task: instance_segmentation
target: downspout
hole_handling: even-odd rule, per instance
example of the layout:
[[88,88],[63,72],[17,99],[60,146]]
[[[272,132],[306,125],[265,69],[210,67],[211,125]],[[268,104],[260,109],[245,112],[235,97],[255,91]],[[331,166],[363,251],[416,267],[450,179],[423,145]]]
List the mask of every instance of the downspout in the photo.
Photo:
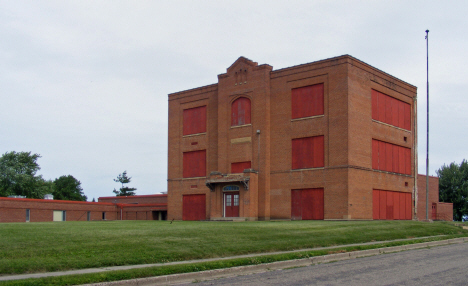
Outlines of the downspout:
[[414,220],[418,220],[417,214],[418,202],[418,188],[417,184],[418,180],[418,144],[417,115],[417,94],[413,99],[413,108],[414,112],[413,129],[414,134],[413,139],[414,164],[414,187],[413,191],[414,197]]

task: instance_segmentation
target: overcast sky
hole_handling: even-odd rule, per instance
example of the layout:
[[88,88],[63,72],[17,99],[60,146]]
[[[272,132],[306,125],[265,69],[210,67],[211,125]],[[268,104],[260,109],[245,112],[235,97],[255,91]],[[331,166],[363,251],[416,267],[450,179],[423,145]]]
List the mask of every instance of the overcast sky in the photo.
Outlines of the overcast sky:
[[112,190],[120,186],[112,180],[125,170],[132,178],[131,187],[136,187],[139,195],[159,193],[167,190],[167,94],[217,82],[217,75],[223,73],[240,55],[262,64],[269,64],[277,69],[337,56],[349,54],[400,79],[418,87],[419,173],[425,173],[426,91],[426,53],[425,30],[429,28],[430,84],[430,175],[443,165],[468,159],[468,118],[468,78],[467,1],[177,1],[0,1],[0,152],[27,151],[40,154],[40,173],[46,180],[69,174],[80,180],[88,199],[113,195]]

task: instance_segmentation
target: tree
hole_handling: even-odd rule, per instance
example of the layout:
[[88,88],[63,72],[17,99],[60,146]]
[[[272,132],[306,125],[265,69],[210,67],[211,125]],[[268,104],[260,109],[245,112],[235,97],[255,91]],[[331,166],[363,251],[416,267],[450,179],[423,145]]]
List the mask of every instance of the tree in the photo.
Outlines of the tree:
[[43,198],[44,195],[48,188],[47,183],[41,176],[36,174],[40,167],[37,161],[41,156],[38,154],[31,154],[31,152],[19,152],[11,151],[3,154],[0,158],[0,196],[18,195],[25,196],[28,198]]
[[132,188],[124,186],[126,184],[130,183],[131,179],[131,177],[127,177],[127,172],[125,171],[121,174],[119,174],[117,178],[113,180],[116,182],[120,182],[122,185],[122,186],[118,192],[115,188],[114,188],[113,192],[117,195],[115,196],[134,196],[136,188]]
[[445,164],[438,170],[436,172],[439,178],[439,197],[440,201],[453,203],[453,210],[454,220],[461,221],[464,216],[468,215],[468,162],[464,159],[460,165],[453,162],[447,166]]
[[54,189],[53,193],[54,199],[59,200],[85,201],[88,199],[84,194],[81,186],[81,182],[79,181],[71,175],[66,176],[64,175],[58,178],[53,181]]

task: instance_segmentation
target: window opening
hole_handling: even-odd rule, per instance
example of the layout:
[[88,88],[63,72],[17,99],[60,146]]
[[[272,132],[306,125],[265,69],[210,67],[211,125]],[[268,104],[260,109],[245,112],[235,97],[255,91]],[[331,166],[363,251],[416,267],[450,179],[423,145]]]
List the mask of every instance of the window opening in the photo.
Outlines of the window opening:
[[239,206],[239,196],[240,195],[236,194],[235,193],[234,198],[233,206]]
[[232,185],[228,185],[228,186],[223,187],[223,191],[238,191],[240,189],[239,186]]
[[241,125],[250,124],[251,122],[251,104],[250,99],[244,97],[240,97],[233,102],[231,106],[231,126],[237,126]]

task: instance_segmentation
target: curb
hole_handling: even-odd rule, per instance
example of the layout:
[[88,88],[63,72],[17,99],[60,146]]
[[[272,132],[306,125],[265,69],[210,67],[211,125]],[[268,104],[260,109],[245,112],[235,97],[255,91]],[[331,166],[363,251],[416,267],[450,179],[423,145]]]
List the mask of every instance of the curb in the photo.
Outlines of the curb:
[[458,238],[398,246],[381,248],[366,250],[332,254],[301,259],[274,262],[256,265],[242,266],[230,268],[212,270],[179,274],[161,276],[109,282],[90,284],[85,284],[85,286],[114,286],[133,285],[137,286],[179,284],[186,283],[191,283],[195,281],[211,280],[221,278],[225,278],[242,275],[246,275],[288,268],[301,267],[314,265],[324,263],[354,259],[356,258],[373,256],[383,254],[392,253],[409,250],[463,243],[468,241],[468,237]]

